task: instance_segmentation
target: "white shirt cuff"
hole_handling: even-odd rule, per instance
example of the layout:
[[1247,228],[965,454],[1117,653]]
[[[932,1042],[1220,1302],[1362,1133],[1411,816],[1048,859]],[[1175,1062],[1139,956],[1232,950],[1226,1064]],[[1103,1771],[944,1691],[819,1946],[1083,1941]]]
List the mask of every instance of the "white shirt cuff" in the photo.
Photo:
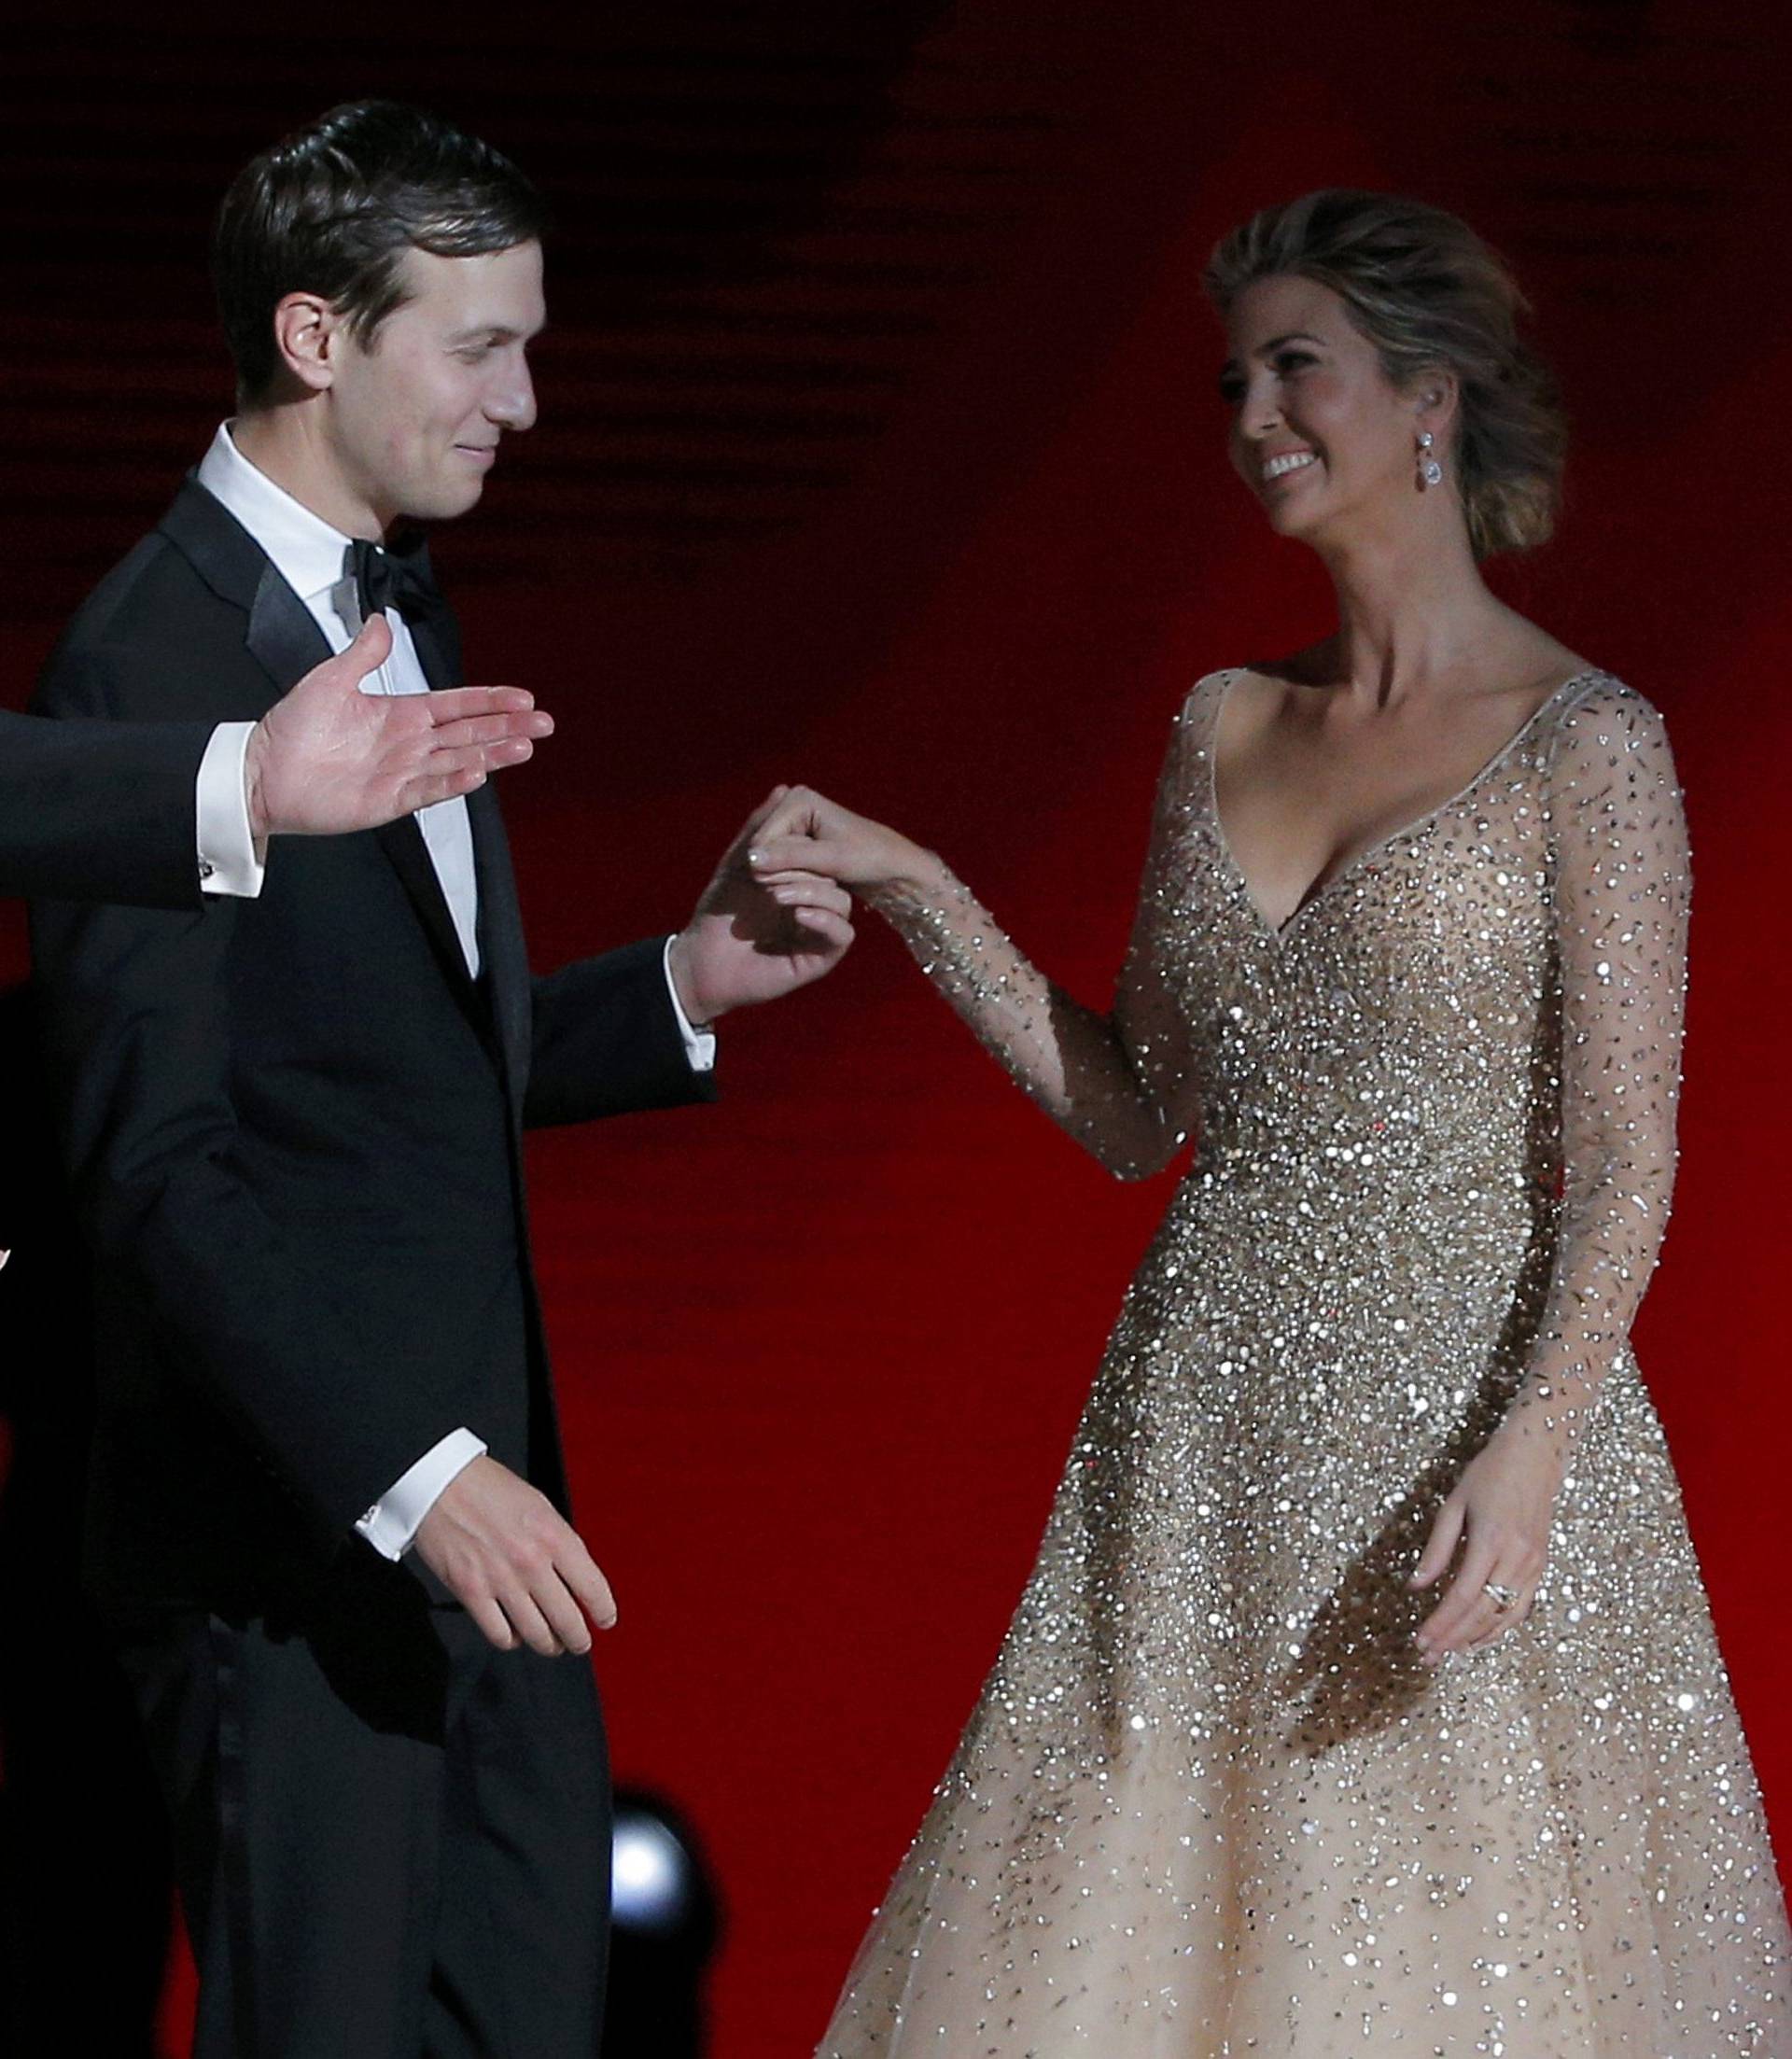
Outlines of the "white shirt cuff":
[[264,880],[264,859],[257,852],[249,823],[245,777],[245,754],[255,723],[245,721],[221,723],[214,730],[201,763],[196,784],[196,834],[198,869],[202,890],[208,894],[257,897]]
[[384,1556],[396,1562],[409,1550],[422,1523],[442,1492],[471,1460],[485,1453],[488,1447],[467,1428],[452,1432],[425,1454],[356,1522],[355,1529]]
[[716,1060],[717,1041],[713,1030],[697,1030],[689,1020],[681,1003],[670,965],[670,951],[673,938],[668,937],[665,945],[664,961],[666,981],[676,1019],[683,1040],[687,1058],[693,1071],[701,1072],[713,1070]]

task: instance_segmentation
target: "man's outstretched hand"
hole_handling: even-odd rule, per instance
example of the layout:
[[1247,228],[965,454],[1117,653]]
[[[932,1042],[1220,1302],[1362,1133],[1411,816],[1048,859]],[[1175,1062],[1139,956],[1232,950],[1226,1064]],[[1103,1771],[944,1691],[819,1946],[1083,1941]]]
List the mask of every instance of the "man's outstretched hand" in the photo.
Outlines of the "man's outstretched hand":
[[593,1642],[587,1621],[606,1630],[614,1624],[617,1611],[608,1584],[577,1534],[542,1493],[497,1460],[483,1455],[472,1460],[443,1490],[417,1530],[415,1553],[458,1599],[489,1642],[502,1651],[522,1645],[544,1656],[588,1652]]
[[693,1022],[707,1023],[733,1008],[776,1000],[833,971],[852,943],[851,897],[844,888],[817,873],[786,870],[774,887],[761,884],[753,875],[746,856],[750,844],[788,791],[780,786],[749,819],[721,861],[688,926],[672,941],[670,964],[681,1005]]
[[375,614],[347,649],[307,673],[257,725],[248,744],[245,773],[251,830],[258,843],[273,833],[331,833],[368,829],[479,787],[490,771],[523,763],[532,754],[534,740],[552,734],[553,721],[525,690],[508,687],[470,687],[428,693],[370,696],[359,692],[360,681],[385,661],[392,636],[383,617]]

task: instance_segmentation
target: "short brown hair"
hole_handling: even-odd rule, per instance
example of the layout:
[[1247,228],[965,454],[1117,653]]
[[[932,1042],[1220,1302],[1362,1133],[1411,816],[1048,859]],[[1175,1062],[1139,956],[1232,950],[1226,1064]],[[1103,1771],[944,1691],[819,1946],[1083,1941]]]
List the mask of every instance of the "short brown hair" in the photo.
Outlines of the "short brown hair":
[[1463,221],[1440,208],[1383,193],[1335,187],[1262,211],[1221,239],[1203,275],[1206,293],[1223,316],[1246,287],[1266,277],[1293,274],[1310,278],[1339,294],[1355,327],[1377,347],[1386,376],[1403,390],[1429,371],[1446,368],[1457,377],[1461,399],[1453,456],[1472,548],[1477,558],[1545,542],[1554,527],[1565,447],[1565,422],[1552,374],[1519,332],[1529,307],[1506,264]]
[[278,301],[293,291],[315,291],[349,317],[352,331],[363,344],[406,297],[399,270],[405,250],[413,247],[445,257],[480,256],[539,237],[546,212],[538,191],[500,152],[425,110],[392,102],[364,101],[337,106],[254,158],[234,179],[220,206],[213,244],[214,281],[243,399],[264,398],[280,367],[272,321]]

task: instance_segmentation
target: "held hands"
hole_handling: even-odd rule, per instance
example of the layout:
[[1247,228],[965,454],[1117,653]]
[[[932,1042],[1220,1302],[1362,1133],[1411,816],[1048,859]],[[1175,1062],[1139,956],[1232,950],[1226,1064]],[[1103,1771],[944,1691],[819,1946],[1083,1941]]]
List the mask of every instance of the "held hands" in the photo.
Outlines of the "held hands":
[[578,1535],[542,1493],[496,1460],[484,1455],[472,1460],[443,1490],[417,1530],[415,1553],[455,1595],[493,1646],[508,1651],[522,1644],[544,1657],[588,1652],[593,1639],[586,1620],[605,1630],[615,1625],[616,1611],[610,1589]]
[[817,868],[791,869],[772,887],[756,878],[747,862],[748,847],[790,791],[780,787],[751,815],[721,860],[689,924],[671,944],[671,967],[681,1004],[693,1023],[708,1023],[729,1009],[776,1000],[824,975],[837,964],[853,941],[850,895]]
[[[1448,1653],[1479,1651],[1522,1621],[1530,1610],[1545,1566],[1550,1525],[1567,1464],[1563,1442],[1521,1410],[1508,1416],[1467,1466],[1440,1509],[1409,1585],[1418,1590],[1433,1585],[1446,1570],[1465,1535],[1462,1565],[1441,1600],[1416,1634],[1423,1661],[1434,1666]],[[1512,1590],[1513,1600],[1504,1609],[1486,1589],[1489,1583]]]
[[344,651],[314,668],[258,723],[249,740],[245,771],[251,829],[258,846],[273,833],[331,833],[368,829],[479,787],[490,771],[523,763],[532,754],[534,740],[552,734],[553,718],[535,708],[531,693],[511,687],[469,687],[431,693],[372,696],[359,692],[360,681],[385,661],[392,637],[384,616],[374,615]]
[[748,856],[754,876],[773,890],[813,873],[861,889],[870,899],[879,888],[902,884],[925,889],[937,882],[945,870],[939,859],[891,829],[851,812],[805,787],[778,790],[758,825]]

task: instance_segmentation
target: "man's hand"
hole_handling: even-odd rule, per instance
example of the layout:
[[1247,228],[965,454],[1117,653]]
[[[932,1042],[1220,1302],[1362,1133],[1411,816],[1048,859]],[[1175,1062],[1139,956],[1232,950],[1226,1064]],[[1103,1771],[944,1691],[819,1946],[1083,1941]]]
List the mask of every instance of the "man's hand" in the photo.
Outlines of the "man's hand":
[[523,763],[532,754],[534,740],[552,734],[553,721],[524,689],[474,686],[431,693],[373,696],[359,692],[360,681],[385,661],[392,637],[383,616],[374,615],[345,651],[314,668],[258,723],[248,744],[245,772],[250,825],[258,846],[272,833],[333,833],[371,828],[479,787],[490,771]]
[[903,886],[927,893],[939,890],[945,875],[941,860],[892,829],[847,809],[806,787],[780,789],[774,806],[762,813],[749,863],[754,877],[774,888],[799,868],[819,874],[859,889],[868,899],[887,887]]
[[850,895],[836,883],[808,871],[786,870],[774,888],[760,884],[747,864],[748,847],[787,792],[781,786],[753,813],[721,860],[689,924],[671,945],[671,968],[681,1005],[693,1023],[708,1023],[731,1008],[776,1000],[824,975],[837,964],[853,941]]
[[589,1652],[592,1641],[586,1619],[600,1628],[613,1627],[617,1613],[609,1585],[580,1538],[543,1494],[489,1455],[474,1458],[441,1492],[417,1532],[413,1548],[426,1565],[448,1587],[492,1645],[504,1651],[524,1644],[543,1656]]

